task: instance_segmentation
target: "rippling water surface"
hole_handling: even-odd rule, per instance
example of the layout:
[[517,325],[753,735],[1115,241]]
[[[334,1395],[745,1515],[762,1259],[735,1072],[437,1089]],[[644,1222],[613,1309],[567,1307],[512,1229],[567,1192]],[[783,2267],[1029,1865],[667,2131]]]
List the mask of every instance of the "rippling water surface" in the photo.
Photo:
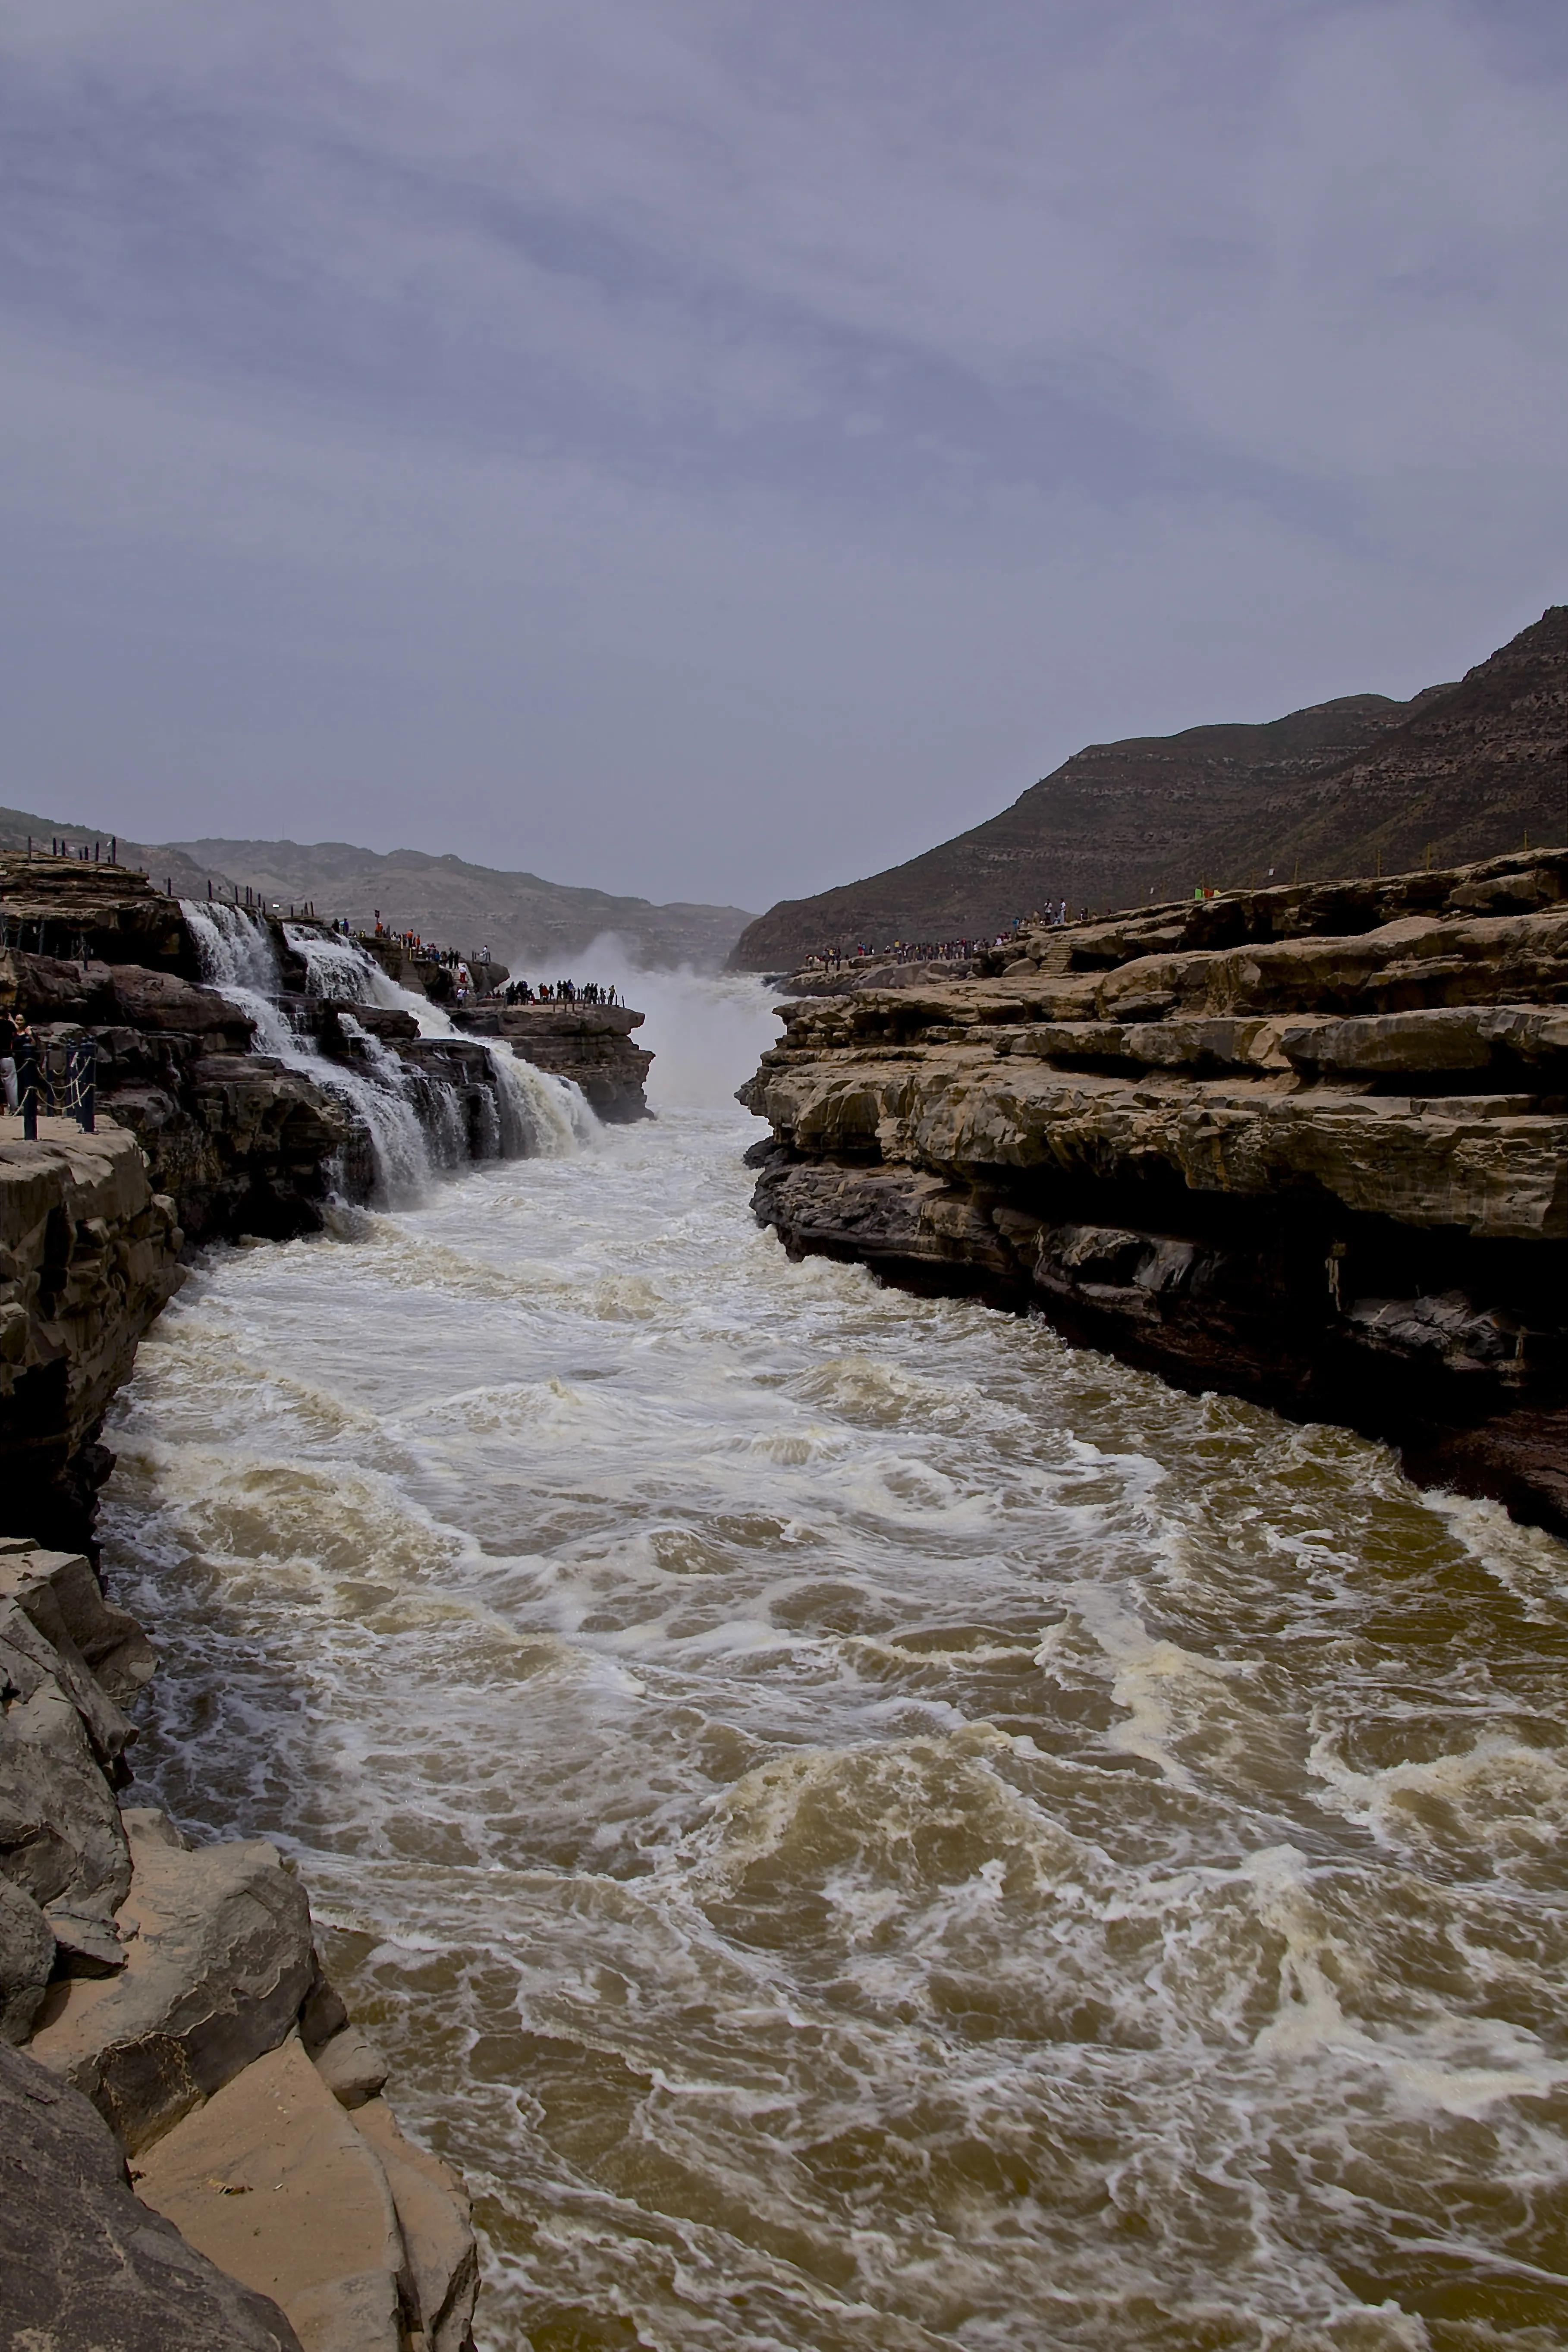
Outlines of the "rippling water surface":
[[1111,2350],[1546,2349],[1568,2343],[1564,1548],[1484,1507],[1419,1496],[1373,1445],[1162,1385],[977,1306],[912,1301],[837,1265],[794,1265],[747,1217],[749,1119],[718,1104],[746,1066],[732,1029],[703,1087],[575,1158],[488,1167],[352,1238],[225,1253],[195,1280],[147,1344],[120,1418],[109,1564],[165,1654],[138,1770],[187,1823],[274,1837],[303,1862],[337,1979],[395,2060],[398,2105],[468,2175],[489,2242],[483,2347]]

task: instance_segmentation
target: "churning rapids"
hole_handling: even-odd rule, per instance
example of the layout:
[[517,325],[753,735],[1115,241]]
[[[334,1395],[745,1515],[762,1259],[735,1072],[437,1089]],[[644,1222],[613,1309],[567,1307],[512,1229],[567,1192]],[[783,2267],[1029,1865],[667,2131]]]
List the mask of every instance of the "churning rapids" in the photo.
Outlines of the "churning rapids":
[[[108,1561],[165,1659],[136,1769],[188,1825],[277,1838],[307,1872],[334,1975],[393,2058],[403,2114],[468,2175],[489,2242],[479,2343],[543,2352],[799,2352],[1266,2347],[1271,2352],[1545,2352],[1568,2341],[1568,1929],[1559,1851],[1568,1797],[1564,1547],[1484,1507],[1421,1496],[1374,1445],[1163,1386],[976,1305],[911,1300],[833,1263],[792,1264],[747,1215],[749,1119],[724,1103],[768,1028],[716,984],[653,1005],[662,1118],[559,1156],[489,1163],[342,1237],[220,1254],[154,1329],[118,1418]],[[723,1029],[708,1087],[668,1085],[680,1020]]]

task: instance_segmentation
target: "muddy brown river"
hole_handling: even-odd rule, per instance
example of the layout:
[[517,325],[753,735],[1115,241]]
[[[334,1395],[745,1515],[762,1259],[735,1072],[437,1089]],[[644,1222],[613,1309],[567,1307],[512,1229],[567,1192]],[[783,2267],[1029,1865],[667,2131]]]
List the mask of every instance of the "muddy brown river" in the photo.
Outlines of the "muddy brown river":
[[393,2095],[410,2128],[461,2166],[485,2233],[484,2352],[1545,2352],[1568,2343],[1568,1914],[1563,1884],[1568,1548],[1481,1505],[1418,1493],[1373,1444],[1162,1384],[1063,1344],[1041,1323],[884,1291],[861,1269],[788,1260],[750,1221],[741,1150],[760,1130],[725,1100],[768,1030],[756,1000],[715,985],[666,992],[649,1036],[669,1066],[661,1119],[556,1157],[490,1165],[324,1239],[216,1255],[151,1336],[117,1419],[108,1567],[164,1653],[137,1772],[197,1832],[273,1836],[306,1872],[332,1972],[395,2063]]

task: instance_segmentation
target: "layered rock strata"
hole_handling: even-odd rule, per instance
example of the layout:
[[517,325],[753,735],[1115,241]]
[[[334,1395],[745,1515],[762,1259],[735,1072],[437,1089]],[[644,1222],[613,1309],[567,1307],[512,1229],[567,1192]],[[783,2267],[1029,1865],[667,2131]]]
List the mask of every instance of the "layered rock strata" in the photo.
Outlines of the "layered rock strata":
[[862,1259],[892,1280],[1038,1307],[1068,1334],[1193,1386],[1246,1394],[1300,1415],[1345,1422],[1400,1444],[1418,1475],[1505,1500],[1519,1515],[1568,1531],[1568,853],[1557,852],[1357,883],[1247,892],[1028,936],[967,982],[797,1001],[783,1008],[786,1034],[741,1097],[772,1126],[753,1205],[791,1248]]
[[0,1484],[6,1522],[26,1524],[47,1538],[76,1544],[88,1539],[96,1492],[112,1459],[97,1443],[103,1414],[129,1371],[142,1333],[184,1279],[178,1258],[184,1237],[172,1200],[154,1187],[133,1135],[108,1125],[87,1136],[71,1121],[43,1119],[36,1143],[22,1140],[21,1119],[0,1117]]
[[280,1239],[319,1228],[331,1165],[351,1141],[352,1125],[342,1107],[308,1077],[254,1050],[255,1024],[220,993],[174,973],[138,966],[39,956],[23,950],[0,959],[0,995],[27,1020],[43,1049],[89,1037],[96,1042],[98,1107],[142,1145],[157,1190],[178,1198],[183,1229],[193,1244],[247,1234]]
[[646,1077],[655,1055],[632,1043],[632,1033],[643,1024],[645,1014],[625,1007],[547,1003],[492,1007],[482,1004],[458,1017],[460,1025],[471,1034],[505,1040],[519,1058],[576,1084],[597,1116],[606,1123],[627,1123],[651,1116],[646,1100]]
[[198,980],[199,967],[175,898],[157,887],[148,876],[116,864],[61,856],[0,852],[0,949],[15,949],[58,960],[137,965]]
[[782,982],[791,998],[851,994],[860,989],[927,989],[973,976],[978,967],[973,957],[903,961],[894,958],[856,958],[836,966],[806,965]]
[[132,1620],[107,1601],[88,1559],[12,1539],[0,1545],[0,2021],[14,2051],[0,2064],[5,2162],[27,2147],[52,2168],[0,2201],[0,2261],[10,2325],[58,2332],[10,2340],[211,2347],[277,2346],[324,2352],[464,2352],[478,2273],[465,2194],[440,2159],[405,2141],[380,2095],[388,2071],[321,1971],[304,1887],[265,1840],[194,1848],[163,1812],[122,1802],[125,1750],[135,1733],[123,1707],[152,1672],[152,1654]]

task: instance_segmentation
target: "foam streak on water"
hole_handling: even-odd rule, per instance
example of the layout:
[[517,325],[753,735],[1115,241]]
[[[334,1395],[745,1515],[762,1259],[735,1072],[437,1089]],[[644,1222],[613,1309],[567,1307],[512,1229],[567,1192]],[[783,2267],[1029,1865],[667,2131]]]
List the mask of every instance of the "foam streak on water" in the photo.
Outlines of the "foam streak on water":
[[883,1292],[859,1269],[789,1262],[745,1215],[744,1119],[679,1108],[586,1157],[485,1167],[361,1237],[235,1252],[196,1279],[146,1344],[118,1426],[110,1569],[165,1652],[138,1771],[187,1823],[276,1837],[302,1861],[350,2001],[393,2053],[403,2110],[468,2174],[489,2241],[485,2347],[1014,2351],[1037,2347],[1546,2352],[1568,2340],[1568,2058],[1563,2037],[1564,1548],[1487,1507],[1419,1497],[1376,1447],[1223,1402],[1181,1398],[1019,1320]]

